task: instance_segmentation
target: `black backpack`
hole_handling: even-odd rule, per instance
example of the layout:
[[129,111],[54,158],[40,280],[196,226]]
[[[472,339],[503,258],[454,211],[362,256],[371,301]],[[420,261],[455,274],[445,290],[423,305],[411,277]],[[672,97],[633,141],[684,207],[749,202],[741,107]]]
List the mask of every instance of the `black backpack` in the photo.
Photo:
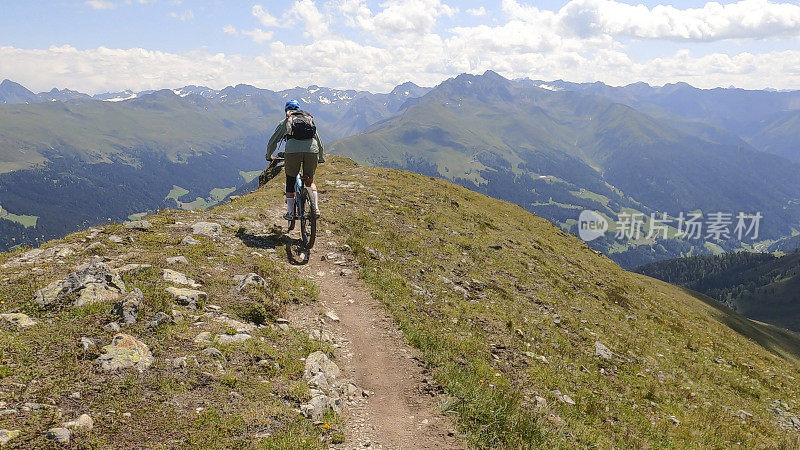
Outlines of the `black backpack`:
[[312,139],[316,133],[316,126],[312,115],[302,110],[291,110],[287,112],[286,129],[286,139],[292,139],[303,140]]

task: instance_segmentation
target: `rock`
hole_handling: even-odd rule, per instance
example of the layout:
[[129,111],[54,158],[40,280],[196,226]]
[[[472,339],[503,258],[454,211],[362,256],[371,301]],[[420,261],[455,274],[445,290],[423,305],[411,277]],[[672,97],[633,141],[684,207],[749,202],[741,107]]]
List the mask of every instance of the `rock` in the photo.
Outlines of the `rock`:
[[201,306],[207,299],[207,295],[205,292],[191,289],[172,287],[168,287],[166,291],[173,296],[174,301],[180,305],[187,306],[193,309],[196,309]]
[[120,325],[116,322],[112,322],[104,326],[104,330],[109,331],[116,333],[118,333],[121,329]]
[[205,306],[205,309],[212,312],[219,312],[223,309],[220,306],[212,304],[209,304]]
[[226,359],[223,353],[218,349],[214,347],[209,347],[203,350],[204,355],[205,354],[216,360],[218,360],[222,362],[226,362]]
[[198,343],[205,343],[210,341],[211,337],[211,333],[207,331],[202,331],[204,332],[200,332],[194,339],[193,342]]
[[194,280],[188,277],[184,274],[170,269],[163,269],[163,277],[164,281],[182,285],[187,285],[193,288],[202,286]]
[[313,340],[331,342],[334,340],[331,334],[327,331],[315,329],[309,332],[309,338]]
[[192,225],[192,233],[198,235],[203,235],[211,237],[216,237],[220,235],[222,231],[222,228],[220,224],[211,222],[199,222]]
[[326,411],[330,409],[337,413],[341,411],[341,400],[338,398],[332,398],[325,395],[316,395],[308,402],[302,405],[301,406],[301,411],[305,416],[314,421],[320,421],[323,417]]
[[249,334],[242,333],[238,333],[233,335],[224,334],[220,334],[216,336],[216,341],[222,344],[226,345],[233,344],[237,344],[243,342],[252,338],[253,337]]
[[124,223],[125,228],[129,229],[138,230],[142,231],[151,229],[152,225],[149,221],[145,220],[136,220],[134,221],[129,221]]
[[84,430],[89,431],[93,428],[94,423],[92,418],[87,414],[83,414],[74,420],[63,423],[62,427],[69,429],[80,429]]
[[148,368],[153,363],[154,359],[149,350],[148,346],[130,335],[119,333],[112,338],[112,343],[102,348],[106,352],[97,359],[101,370],[106,371],[114,371],[123,369],[134,368],[142,372]]
[[744,419],[749,419],[753,417],[753,415],[752,414],[747,412],[742,409],[741,409],[737,411],[736,415],[741,418]]
[[2,266],[4,268],[18,267],[24,265],[38,263],[48,262],[68,257],[76,253],[76,250],[70,245],[64,244],[66,245],[58,245],[44,249],[40,248],[30,250],[16,257],[11,259]]
[[70,298],[78,296],[73,305],[78,306],[93,303],[114,300],[121,294],[125,292],[125,286],[117,272],[112,270],[98,258],[94,258],[89,262],[79,266],[63,280],[53,282],[46,287],[36,292],[34,300],[39,306],[48,307],[61,303]]
[[676,426],[680,425],[680,421],[673,415],[669,417],[670,422],[671,422]]
[[94,242],[86,247],[83,252],[92,253],[99,253],[106,249],[106,246],[104,245],[100,242]]
[[180,243],[182,245],[197,245],[201,244],[201,242],[189,235],[185,236]]
[[71,432],[68,428],[58,427],[56,428],[51,428],[46,432],[46,436],[50,439],[58,443],[63,444],[69,444],[71,436]]
[[311,354],[306,358],[304,374],[303,377],[312,389],[312,399],[301,406],[301,412],[307,417],[313,420],[320,420],[329,408],[338,413],[341,409],[341,401],[336,381],[340,374],[338,366],[334,363],[320,350]]
[[162,325],[174,323],[174,321],[171,316],[168,315],[162,311],[158,311],[148,323],[147,328],[150,330],[155,330],[162,326]]
[[547,400],[543,397],[537,395],[535,398],[534,403],[534,409],[543,409],[547,407]]
[[234,329],[239,333],[244,333],[249,334],[253,332],[256,328],[256,326],[252,324],[243,322],[224,316],[218,316],[213,319],[214,321],[222,324],[230,328]]
[[171,363],[174,368],[185,368],[187,365],[187,357],[185,356],[181,356],[183,357],[178,357],[171,359]]
[[334,322],[339,322],[340,320],[338,316],[336,313],[330,310],[326,312],[326,317],[327,317]]
[[343,268],[340,272],[340,276],[347,277],[345,276],[349,276],[353,274],[353,272],[352,270],[347,268]]
[[559,427],[566,425],[566,421],[562,418],[559,416],[554,414],[550,414],[547,418],[548,422],[549,422],[553,425]]
[[236,290],[240,291],[244,290],[248,285],[253,285],[266,288],[268,285],[266,280],[262,277],[257,274],[253,273],[247,273],[240,281]]
[[138,313],[142,305],[144,298],[142,291],[137,288],[132,291],[124,295],[114,306],[111,311],[111,314],[118,316],[122,319],[123,323],[130,324],[135,323],[137,319]]
[[24,328],[29,327],[35,325],[37,321],[25,314],[21,313],[7,313],[3,314],[0,314],[0,319],[3,323],[11,325],[18,328]]
[[21,434],[21,430],[14,430],[0,429],[0,446],[3,446],[13,439],[17,438]]
[[563,394],[558,390],[553,390],[552,393],[558,400],[569,405],[573,406],[576,404],[575,402],[569,395]]
[[330,360],[322,351],[317,351],[312,353],[307,357],[305,362],[304,379],[310,384],[320,386],[315,383],[319,375],[323,375],[325,377],[327,385],[331,385],[336,379],[340,375],[340,371],[337,365]]
[[611,360],[613,356],[611,351],[604,345],[597,340],[595,343],[595,356],[599,357],[599,358],[607,360]]
[[120,236],[114,235],[110,235],[108,238],[109,241],[113,243],[120,244],[121,244],[125,241]]
[[169,264],[188,264],[188,261],[186,257],[182,256],[178,256],[174,257],[167,257],[165,261]]
[[130,263],[132,264],[127,264],[120,267],[116,269],[117,273],[122,274],[136,275],[143,271],[147,269],[152,268],[152,265],[148,264],[142,264]]
[[90,351],[94,348],[96,348],[96,343],[93,339],[84,336],[80,338],[80,342],[83,348],[84,353],[86,353]]

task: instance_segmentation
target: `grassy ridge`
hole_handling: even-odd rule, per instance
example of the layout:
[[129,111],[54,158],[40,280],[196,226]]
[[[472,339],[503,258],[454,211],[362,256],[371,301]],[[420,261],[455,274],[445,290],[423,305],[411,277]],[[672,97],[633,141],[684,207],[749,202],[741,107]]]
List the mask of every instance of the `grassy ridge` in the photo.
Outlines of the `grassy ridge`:
[[[455,415],[475,448],[558,446],[621,447],[770,447],[798,445],[797,436],[778,427],[768,406],[774,398],[796,405],[796,335],[784,335],[719,308],[673,286],[625,271],[548,222],[507,203],[500,202],[436,179],[388,169],[365,169],[340,160],[320,171],[319,180],[365,184],[365,189],[348,190],[331,186],[323,193],[325,213],[335,230],[347,236],[363,267],[361,274],[393,315],[411,343],[422,351],[424,359],[453,401],[444,408]],[[609,361],[595,356],[595,341],[604,344],[615,354]],[[553,390],[569,395],[576,403],[575,407],[559,401]],[[737,416],[739,409],[754,415],[749,420]],[[537,395],[547,400],[547,406],[536,407]]]

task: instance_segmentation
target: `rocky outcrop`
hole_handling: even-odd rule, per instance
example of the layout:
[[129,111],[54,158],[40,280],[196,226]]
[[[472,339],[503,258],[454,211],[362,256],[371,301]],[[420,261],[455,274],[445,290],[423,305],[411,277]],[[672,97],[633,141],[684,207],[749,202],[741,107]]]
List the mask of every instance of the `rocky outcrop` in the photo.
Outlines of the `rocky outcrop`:
[[306,359],[303,379],[311,386],[311,400],[301,406],[302,413],[307,417],[315,421],[321,420],[326,411],[330,409],[337,413],[341,412],[342,404],[342,390],[338,381],[340,374],[338,366],[334,363],[321,351],[312,352]]
[[35,325],[37,321],[25,314],[21,313],[6,313],[4,314],[0,314],[0,322],[11,325],[17,328],[24,328]]
[[215,237],[220,236],[222,232],[222,228],[220,224],[212,222],[199,222],[192,225],[192,233],[198,235],[203,235],[211,237]]
[[202,291],[184,288],[169,287],[165,290],[172,296],[174,301],[180,305],[188,307],[192,309],[196,309],[201,306],[207,299],[207,294]]
[[118,298],[120,294],[125,293],[125,285],[117,273],[96,257],[89,262],[81,265],[64,279],[53,282],[46,287],[36,292],[34,302],[43,307],[49,307],[59,305],[71,301],[75,307],[93,303],[112,301]]
[[111,313],[121,318],[124,323],[131,324],[136,322],[139,310],[141,309],[144,298],[141,289],[136,288],[120,299],[114,306]]
[[119,333],[112,338],[112,343],[103,347],[105,353],[97,359],[101,370],[106,371],[115,371],[132,368],[139,370],[140,372],[145,370],[153,363],[154,359],[147,345],[130,335]]
[[202,286],[194,280],[188,277],[184,274],[180,272],[174,270],[168,269],[163,269],[163,279],[168,282],[183,285],[187,285],[193,288]]

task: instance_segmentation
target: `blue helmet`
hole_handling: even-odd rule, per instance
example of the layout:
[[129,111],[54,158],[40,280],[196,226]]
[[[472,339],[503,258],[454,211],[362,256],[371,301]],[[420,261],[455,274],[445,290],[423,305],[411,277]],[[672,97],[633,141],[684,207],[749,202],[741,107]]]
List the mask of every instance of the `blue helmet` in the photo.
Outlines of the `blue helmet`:
[[298,101],[293,99],[286,102],[285,107],[285,111],[295,110],[299,110],[300,109],[300,105]]

